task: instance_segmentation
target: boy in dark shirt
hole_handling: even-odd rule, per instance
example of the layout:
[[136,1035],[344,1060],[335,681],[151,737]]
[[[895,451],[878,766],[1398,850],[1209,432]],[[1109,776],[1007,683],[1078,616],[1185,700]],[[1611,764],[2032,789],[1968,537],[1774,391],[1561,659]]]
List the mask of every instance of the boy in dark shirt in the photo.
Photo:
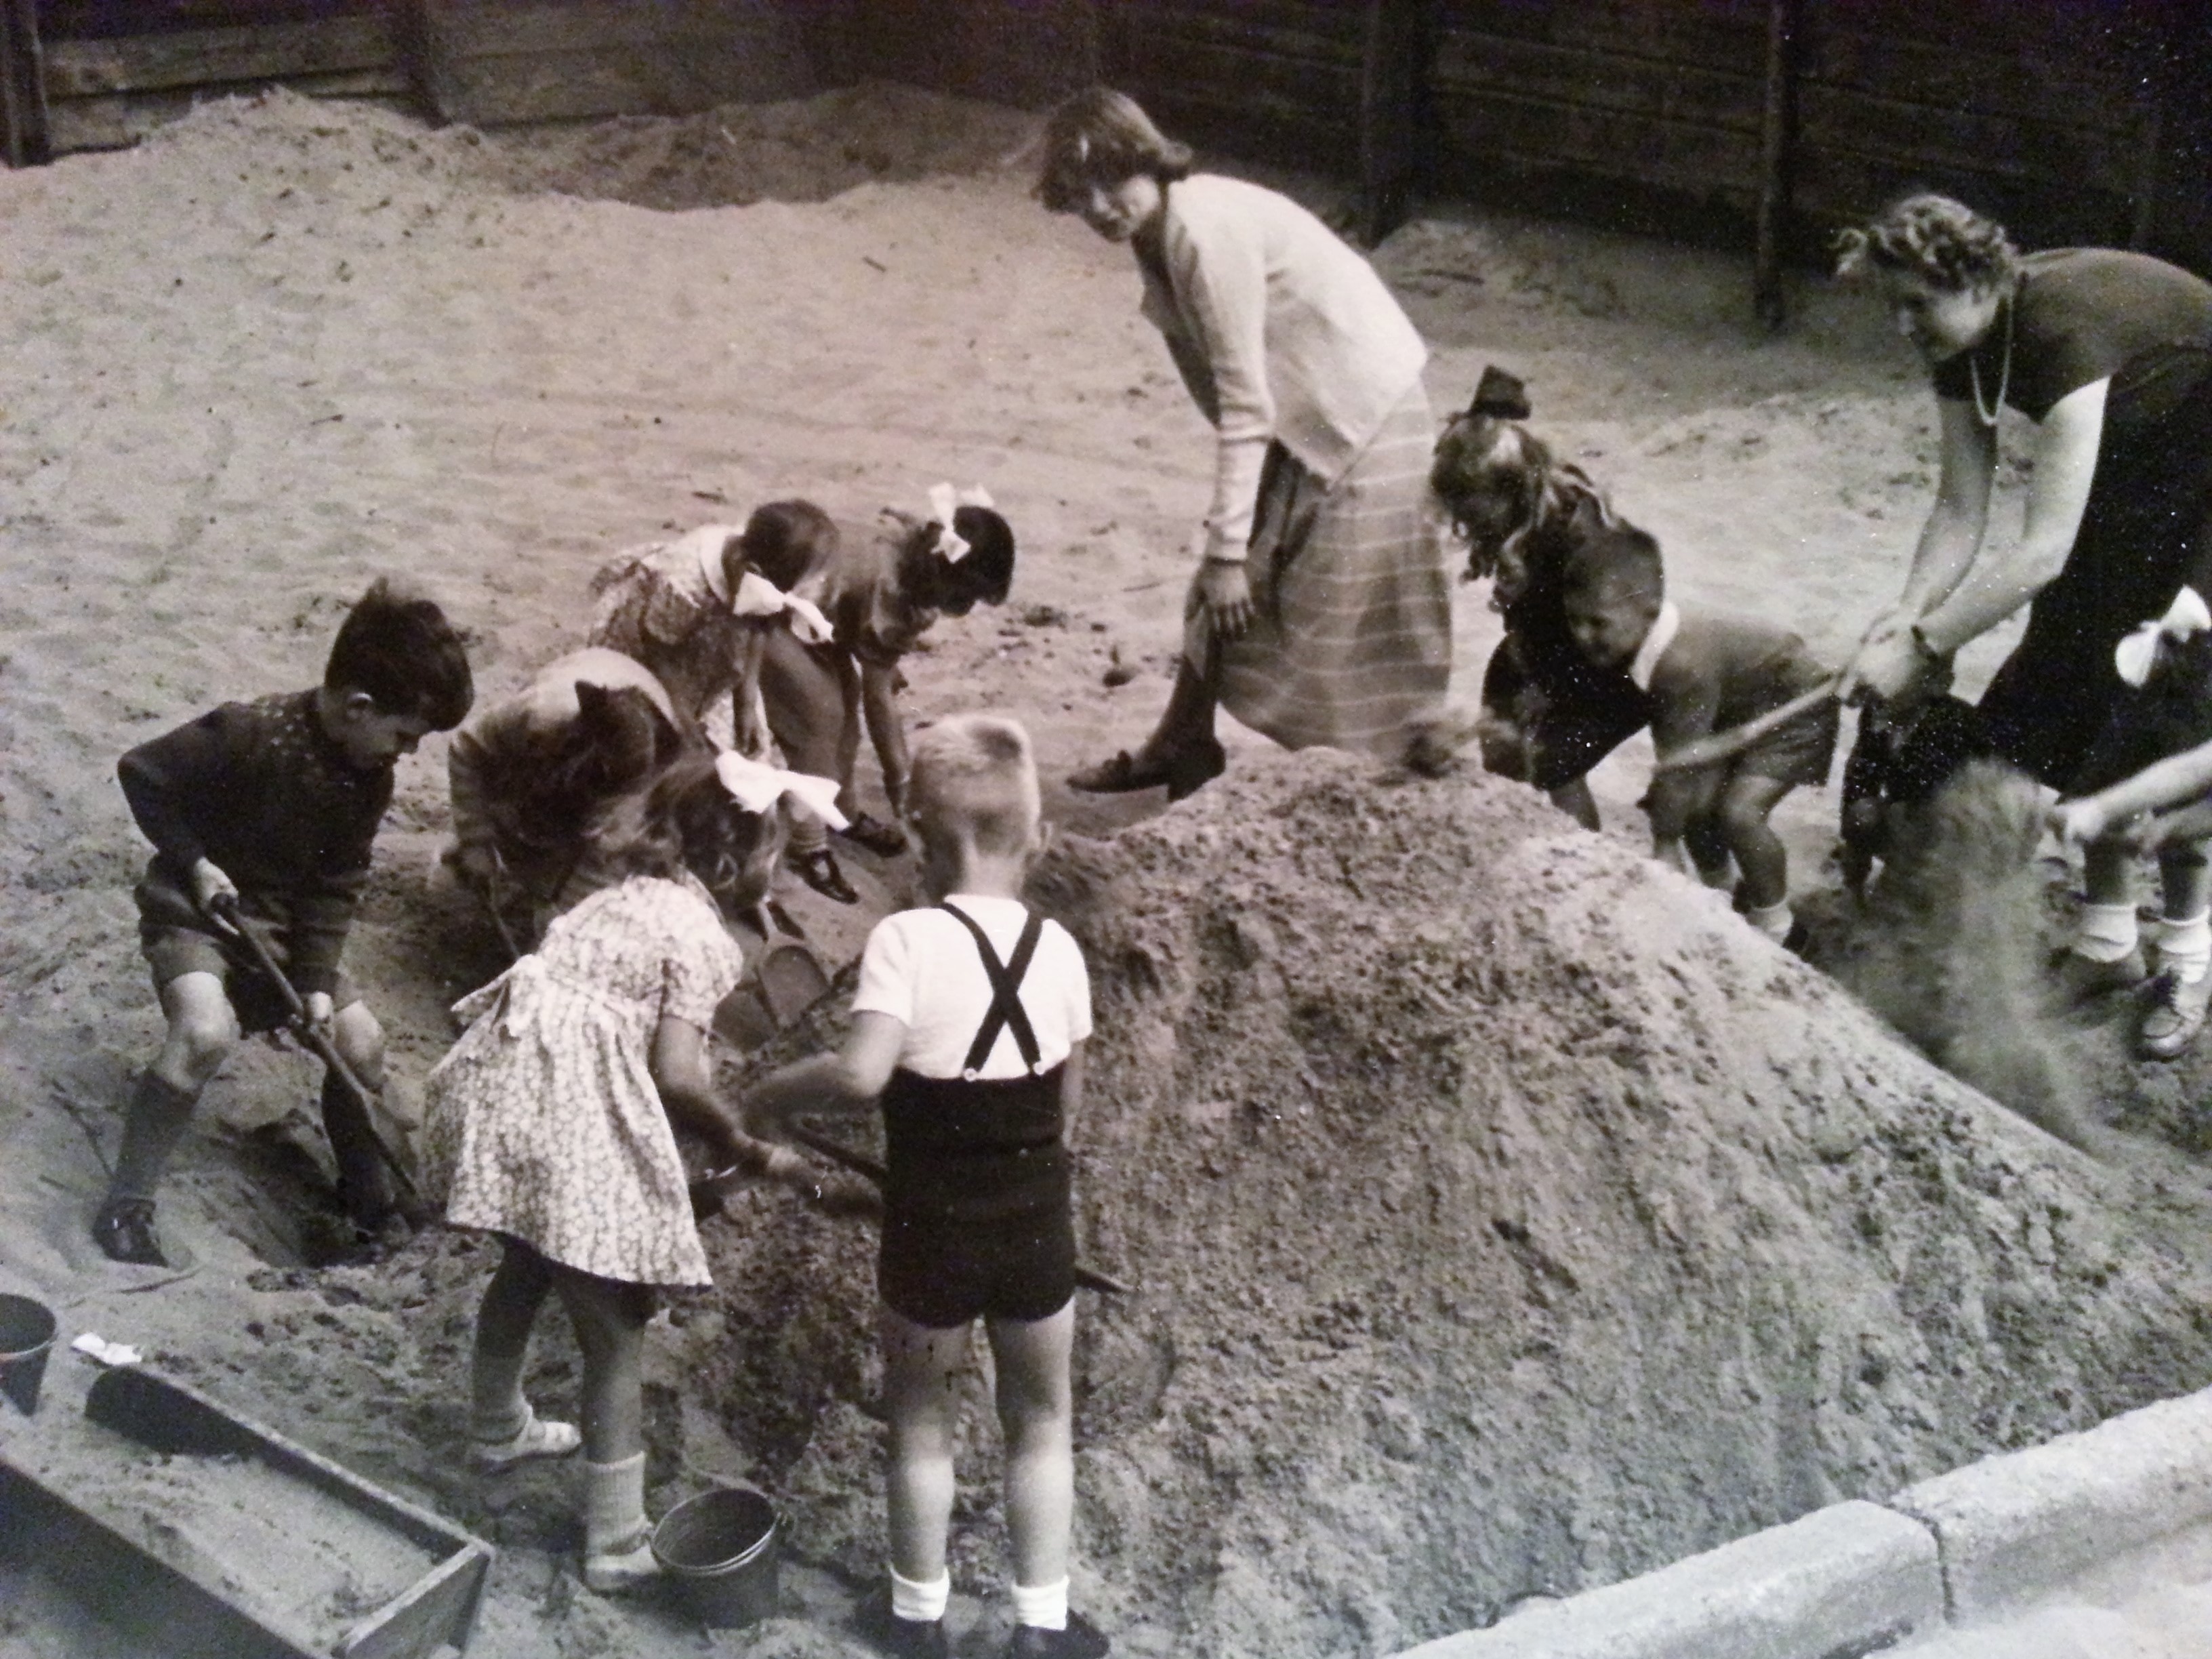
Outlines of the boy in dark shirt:
[[[340,1055],[371,1088],[382,1083],[382,1030],[338,964],[368,871],[373,839],[392,793],[394,764],[429,732],[458,726],[473,697],[463,642],[434,602],[378,580],[340,625],[319,688],[222,706],[125,754],[118,771],[135,820],[157,850],[137,892],[142,941],[168,1024],[164,1045],[131,1097],[114,1173],[92,1231],[102,1250],[118,1261],[167,1265],[153,1223],[155,1189],[204,1085],[219,1070],[239,1035],[282,1026],[288,1010],[216,908],[227,896],[266,942]],[[371,1124],[359,1104],[336,1076],[325,1076],[320,1103],[347,1211],[358,1227],[373,1232],[393,1209]]]
[[[1564,604],[1566,629],[1578,647],[1598,668],[1623,669],[1651,701],[1651,734],[1660,760],[1698,738],[1748,722],[1831,679],[1830,672],[1810,657],[1798,635],[1763,621],[1678,608],[1665,599],[1657,545],[1639,531],[1578,547],[1565,563]],[[1711,879],[1723,878],[1732,854],[1741,878],[1735,896],[1747,921],[1769,937],[1795,950],[1804,942],[1788,903],[1787,852],[1768,821],[1774,808],[1793,787],[1826,783],[1838,735],[1838,708],[1832,698],[1779,726],[1738,755],[1711,765],[1659,773],[1644,802],[1658,857]]]

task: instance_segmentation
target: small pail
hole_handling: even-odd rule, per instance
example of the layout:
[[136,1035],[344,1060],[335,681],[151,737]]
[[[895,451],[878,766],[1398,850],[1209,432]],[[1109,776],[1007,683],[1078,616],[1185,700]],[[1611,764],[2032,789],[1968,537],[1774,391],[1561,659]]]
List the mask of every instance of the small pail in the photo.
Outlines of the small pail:
[[27,1416],[35,1412],[46,1364],[58,1329],[54,1313],[42,1303],[21,1296],[0,1294],[0,1389]]
[[675,1580],[695,1615],[709,1628],[730,1628],[748,1625],[775,1613],[779,1595],[777,1516],[769,1499],[756,1491],[732,1487],[713,1489],[679,1504],[665,1516],[652,1534],[651,1547],[662,1569]]

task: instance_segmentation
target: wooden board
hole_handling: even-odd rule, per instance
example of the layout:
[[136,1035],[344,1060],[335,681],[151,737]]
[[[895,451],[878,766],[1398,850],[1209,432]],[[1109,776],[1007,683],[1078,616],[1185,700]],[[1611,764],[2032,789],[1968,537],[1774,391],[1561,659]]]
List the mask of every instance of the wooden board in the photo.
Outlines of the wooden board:
[[396,56],[392,33],[381,15],[101,39],[50,41],[46,54],[46,89],[50,100],[220,83],[283,80],[368,70],[395,70]]

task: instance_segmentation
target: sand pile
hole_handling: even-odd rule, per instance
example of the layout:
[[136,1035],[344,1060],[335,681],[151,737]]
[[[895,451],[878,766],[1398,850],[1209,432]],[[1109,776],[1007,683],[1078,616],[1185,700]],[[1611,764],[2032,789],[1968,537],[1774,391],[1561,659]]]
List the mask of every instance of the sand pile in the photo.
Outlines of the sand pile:
[[[1079,1413],[1082,1553],[1117,1619],[1166,1625],[1172,1650],[1226,1656],[1374,1652],[1486,1620],[1510,1598],[1614,1579],[1844,1497],[1881,1493],[1990,1449],[2037,1440],[2212,1376],[2212,1329],[2181,1290],[2179,1267],[2128,1229],[2094,1165],[1912,1054],[1830,981],[1758,939],[1708,895],[1605,840],[1561,830],[1534,793],[1487,779],[1379,783],[1340,756],[1256,762],[1166,817],[1055,857],[1037,885],[1087,946],[1098,1001],[1091,1105],[1081,1130],[1084,1237],[1095,1261],[1142,1287],[1124,1303],[1086,1298]],[[777,1225],[722,1237],[731,1322],[761,1334],[717,1386],[793,1498],[797,1547],[866,1572],[877,1557],[866,1239]],[[1000,1571],[996,1528],[979,1506],[958,1558],[982,1578]],[[988,1434],[969,1468],[988,1479]]]

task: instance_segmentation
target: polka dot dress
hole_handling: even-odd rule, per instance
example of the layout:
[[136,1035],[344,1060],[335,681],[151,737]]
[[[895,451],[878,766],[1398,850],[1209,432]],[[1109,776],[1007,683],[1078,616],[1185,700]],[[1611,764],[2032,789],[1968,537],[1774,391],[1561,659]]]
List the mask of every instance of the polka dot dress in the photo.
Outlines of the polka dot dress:
[[498,1231],[522,1240],[551,1260],[595,1276],[655,1285],[704,1285],[712,1282],[690,1207],[686,1173],[647,1064],[653,1033],[664,1016],[708,1030],[717,1005],[738,982],[742,960],[709,895],[688,876],[678,880],[637,877],[594,894],[553,921],[540,948],[454,1008],[471,1026],[427,1080],[425,1170],[452,1224]]

